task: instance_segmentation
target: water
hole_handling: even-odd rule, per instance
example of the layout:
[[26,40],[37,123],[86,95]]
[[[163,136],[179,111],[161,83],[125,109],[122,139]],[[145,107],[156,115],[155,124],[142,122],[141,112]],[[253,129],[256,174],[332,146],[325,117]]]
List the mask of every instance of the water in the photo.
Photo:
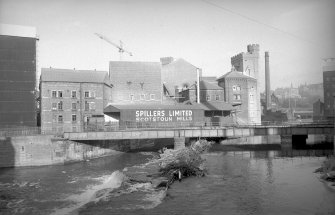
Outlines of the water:
[[218,148],[202,156],[206,159],[205,165],[208,171],[207,177],[198,178],[190,178],[174,183],[168,191],[152,189],[151,185],[147,183],[140,183],[130,186],[120,186],[124,176],[122,171],[126,167],[147,163],[152,154],[148,153],[129,153],[97,159],[82,163],[76,163],[63,166],[53,166],[33,168],[16,168],[0,170],[0,214],[319,214],[335,214],[335,192],[319,180],[317,176],[313,171],[320,166],[325,159],[325,155],[333,153],[325,150],[282,151],[278,150],[228,151]]

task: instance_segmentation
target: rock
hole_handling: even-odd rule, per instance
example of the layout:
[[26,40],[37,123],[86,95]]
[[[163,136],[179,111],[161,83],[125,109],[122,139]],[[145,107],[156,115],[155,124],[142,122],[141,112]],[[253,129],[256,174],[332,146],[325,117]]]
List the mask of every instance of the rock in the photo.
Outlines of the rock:
[[322,173],[323,171],[323,167],[319,167],[321,168],[317,168],[314,172],[315,173]]
[[168,179],[165,177],[158,177],[160,178],[156,178],[152,179],[151,184],[152,182],[152,185],[154,188],[167,187],[168,183]]

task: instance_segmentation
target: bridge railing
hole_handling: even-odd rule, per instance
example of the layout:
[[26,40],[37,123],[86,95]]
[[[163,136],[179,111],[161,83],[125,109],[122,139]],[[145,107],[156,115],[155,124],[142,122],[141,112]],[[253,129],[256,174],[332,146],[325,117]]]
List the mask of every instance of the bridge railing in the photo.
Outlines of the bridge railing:
[[41,127],[22,127],[0,128],[0,137],[22,136],[37,135],[41,134],[62,136],[64,132],[95,132],[102,131],[100,132],[120,131],[131,130],[154,129],[158,129],[191,128],[210,128],[214,127],[218,128],[227,128],[232,127],[239,128],[274,127],[317,127],[334,126],[333,121],[302,122],[262,122],[262,124],[253,123],[245,124],[239,124],[219,122],[206,122],[202,121],[200,122],[159,122],[155,123],[147,122],[114,122],[103,124],[98,124],[84,125],[76,126],[76,130],[67,130],[63,127],[59,126],[56,128],[45,128],[41,129]]

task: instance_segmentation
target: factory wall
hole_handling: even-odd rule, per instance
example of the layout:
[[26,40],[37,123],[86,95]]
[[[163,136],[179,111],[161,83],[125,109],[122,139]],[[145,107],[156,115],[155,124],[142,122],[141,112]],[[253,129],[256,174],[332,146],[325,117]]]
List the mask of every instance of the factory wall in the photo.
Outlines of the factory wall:
[[36,38],[31,38],[11,36],[0,35],[0,115],[0,127],[25,126],[37,126],[36,111],[36,101],[35,97],[36,77]]

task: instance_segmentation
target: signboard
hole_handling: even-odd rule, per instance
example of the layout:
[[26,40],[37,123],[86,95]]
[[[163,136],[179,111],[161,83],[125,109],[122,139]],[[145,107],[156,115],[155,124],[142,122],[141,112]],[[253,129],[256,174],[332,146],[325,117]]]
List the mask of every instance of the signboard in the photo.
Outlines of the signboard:
[[171,109],[173,110],[136,110],[135,112],[135,116],[136,122],[188,122],[193,121],[193,110],[175,110]]

